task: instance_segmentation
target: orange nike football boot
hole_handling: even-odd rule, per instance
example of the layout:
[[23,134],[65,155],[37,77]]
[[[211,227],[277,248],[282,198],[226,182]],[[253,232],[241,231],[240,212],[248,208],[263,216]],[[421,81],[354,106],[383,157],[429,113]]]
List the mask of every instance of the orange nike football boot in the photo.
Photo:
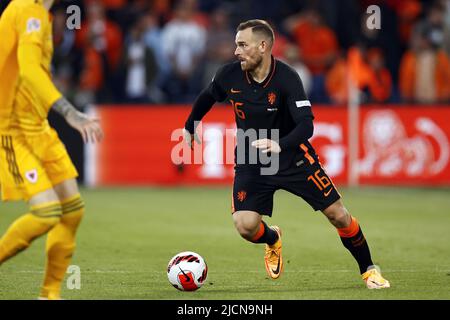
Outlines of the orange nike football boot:
[[368,289],[379,289],[388,288],[391,286],[390,285],[389,281],[383,278],[380,272],[377,268],[372,268],[362,274],[362,278],[365,282]]
[[283,270],[282,249],[281,233],[281,229],[277,226],[270,226],[271,229],[277,232],[278,236],[278,240],[272,245],[266,244],[265,251],[265,267],[268,274],[273,280],[279,278]]

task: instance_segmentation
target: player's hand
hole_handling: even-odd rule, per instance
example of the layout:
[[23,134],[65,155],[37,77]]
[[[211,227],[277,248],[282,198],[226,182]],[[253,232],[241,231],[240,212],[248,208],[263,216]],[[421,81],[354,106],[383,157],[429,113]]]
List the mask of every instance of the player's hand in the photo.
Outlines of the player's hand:
[[74,110],[67,113],[66,119],[67,123],[75,129],[80,133],[83,139],[84,143],[93,142],[91,143],[96,143],[100,142],[103,138],[104,134],[102,129],[100,125],[99,119],[87,115],[81,112]]
[[267,152],[280,153],[281,151],[281,149],[279,145],[276,141],[268,139],[261,139],[253,141],[251,145],[259,149],[262,149],[262,153],[269,153]]
[[183,135],[184,141],[188,144],[191,149],[193,149],[194,145],[194,141],[195,141],[199,144],[201,144],[201,141],[197,134],[192,134],[187,130],[184,127],[183,129]]

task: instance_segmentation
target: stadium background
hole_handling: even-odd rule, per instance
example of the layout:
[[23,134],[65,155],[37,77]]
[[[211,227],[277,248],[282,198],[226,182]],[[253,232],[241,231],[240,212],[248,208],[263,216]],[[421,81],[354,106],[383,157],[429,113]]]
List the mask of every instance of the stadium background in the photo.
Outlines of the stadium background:
[[[250,0],[234,1],[204,0],[133,0],[63,1],[53,9],[54,45],[53,76],[58,87],[79,109],[97,113],[105,129],[106,137],[100,146],[83,146],[81,139],[58,115],[50,114],[51,123],[58,131],[79,171],[88,213],[79,234],[79,246],[74,260],[83,270],[83,290],[64,290],[67,298],[234,299],[450,299],[448,289],[450,269],[448,250],[449,237],[450,133],[450,1],[388,0],[371,1],[343,0],[290,1]],[[374,254],[395,287],[389,292],[371,294],[363,291],[351,260],[342,249],[326,221],[317,217],[307,205],[284,192],[276,193],[274,221],[285,227],[286,250],[290,255],[285,278],[276,283],[260,282],[264,275],[260,250],[243,242],[234,231],[229,216],[232,166],[213,163],[227,154],[221,134],[227,128],[233,128],[233,111],[225,104],[214,108],[204,121],[207,138],[203,148],[212,165],[174,165],[169,157],[177,141],[170,141],[173,130],[182,127],[197,93],[209,83],[217,67],[234,59],[234,30],[241,20],[260,18],[270,21],[276,31],[275,56],[290,63],[300,74],[316,115],[313,141],[325,166],[339,185],[347,205],[362,222]],[[44,242],[41,238],[31,249],[0,269],[4,289],[0,294],[2,298],[34,298],[42,274]],[[164,269],[171,256],[183,250],[199,251],[209,263],[210,275],[207,287],[189,296],[182,295],[168,286]],[[2,230],[26,208],[24,204],[3,204],[0,225]],[[81,30],[66,29],[66,7],[73,3],[81,7]],[[366,8],[375,3],[381,10],[381,29],[368,30]],[[239,252],[238,263],[231,260],[237,247]],[[349,159],[353,149],[358,159]],[[360,189],[347,186],[363,184]]]
[[[138,1],[105,0],[101,1],[66,1],[54,8],[55,39],[54,78],[60,89],[81,109],[94,105],[102,118],[107,132],[104,144],[85,156],[79,139],[69,130],[62,130],[62,138],[67,144],[81,174],[81,180],[93,185],[150,184],[186,184],[231,183],[233,166],[214,164],[198,166],[173,165],[169,151],[177,144],[169,139],[172,130],[181,127],[197,94],[208,84],[219,66],[234,59],[234,29],[240,21],[257,17],[269,20],[276,30],[275,57],[288,62],[298,70],[317,116],[314,142],[325,166],[338,184],[403,184],[420,185],[449,184],[450,129],[446,121],[450,96],[450,23],[448,1],[341,1],[290,1]],[[214,150],[207,160],[218,163],[225,160],[226,146],[221,146],[217,132],[233,126],[233,114],[224,106],[215,108],[206,120],[205,137],[214,136],[217,141],[208,143]],[[70,30],[65,27],[67,5],[77,4],[81,8],[82,23],[80,30]],[[357,105],[362,106],[356,125],[350,118],[348,77],[357,87]],[[367,26],[372,12],[367,13],[367,8],[374,3],[381,9],[381,29],[371,29]],[[52,117],[56,126],[62,125],[57,117]],[[352,136],[358,137],[358,142],[352,144]],[[356,151],[358,160],[350,158]],[[360,171],[351,172],[358,165]],[[92,175],[85,177],[85,169]]]

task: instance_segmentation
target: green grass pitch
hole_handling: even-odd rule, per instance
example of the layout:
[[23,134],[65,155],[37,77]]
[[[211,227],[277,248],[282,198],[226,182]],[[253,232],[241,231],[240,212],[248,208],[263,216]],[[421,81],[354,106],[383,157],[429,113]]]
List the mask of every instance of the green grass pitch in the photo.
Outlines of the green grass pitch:
[[[263,258],[264,246],[249,243],[242,239],[234,229],[230,213],[230,188],[178,188],[174,189],[154,188],[112,188],[108,189],[83,189],[82,193],[87,206],[87,212],[78,233],[78,245],[72,264],[79,266],[81,271],[81,289],[69,290],[64,282],[62,295],[66,299],[219,299],[224,300],[261,299],[450,299],[450,189],[394,188],[378,188],[340,189],[345,204],[351,213],[358,218],[370,246],[374,262],[379,265],[392,286],[389,290],[371,291],[366,289],[359,275],[356,263],[341,243],[336,231],[319,212],[314,212],[305,202],[286,192],[280,191],[275,194],[273,218],[267,219],[268,224],[277,224],[283,229],[283,252],[286,270],[279,280],[269,280],[265,273]],[[0,266],[0,299],[36,299],[43,275],[45,236],[34,242],[30,248]],[[186,250],[198,252],[208,262],[209,272],[205,285],[197,292],[180,292],[173,288],[167,280],[166,267],[170,258],[177,253]],[[0,233],[4,232],[9,224],[27,209],[25,203],[0,203]]]

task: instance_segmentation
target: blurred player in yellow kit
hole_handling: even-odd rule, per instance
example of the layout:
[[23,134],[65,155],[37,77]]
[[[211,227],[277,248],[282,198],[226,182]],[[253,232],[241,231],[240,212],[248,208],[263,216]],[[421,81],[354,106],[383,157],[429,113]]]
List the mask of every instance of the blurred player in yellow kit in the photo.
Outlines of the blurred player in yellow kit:
[[47,233],[46,248],[47,259],[44,279],[39,298],[46,299],[60,299],[61,284],[75,248],[75,234],[84,213],[84,204],[79,193],[76,178],[78,174],[55,130],[50,127],[47,118],[49,110],[53,109],[64,117],[68,124],[80,132],[85,142],[97,142],[102,139],[103,133],[97,119],[88,116],[78,111],[64,98],[51,82],[50,67],[53,50],[51,17],[49,12],[54,0],[12,0],[0,18],[0,138],[0,176],[2,200],[25,200],[29,205],[29,212],[14,221],[0,240],[0,265],[30,245],[33,240]]

